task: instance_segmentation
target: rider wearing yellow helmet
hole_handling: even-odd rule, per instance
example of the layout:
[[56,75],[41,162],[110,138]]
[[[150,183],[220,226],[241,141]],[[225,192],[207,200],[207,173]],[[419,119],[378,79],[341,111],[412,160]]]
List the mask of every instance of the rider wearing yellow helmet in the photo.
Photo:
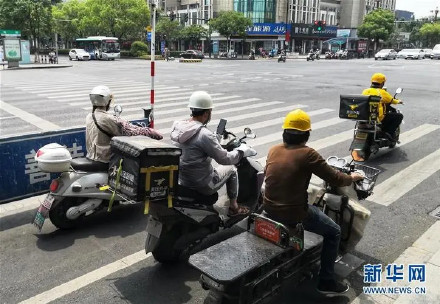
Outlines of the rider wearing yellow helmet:
[[363,178],[360,174],[354,173],[350,175],[344,174],[330,167],[317,151],[306,145],[311,131],[311,123],[309,115],[302,110],[298,109],[287,114],[283,124],[283,143],[273,146],[268,153],[265,170],[265,189],[263,197],[263,203],[264,209],[271,218],[288,226],[296,226],[297,222],[302,222],[305,229],[324,236],[324,242],[321,259],[320,279],[317,288],[320,292],[329,294],[344,293],[349,289],[346,284],[336,281],[334,275],[334,263],[336,259],[341,235],[340,227],[318,208],[312,205],[308,205],[307,192],[312,173],[331,184],[337,186],[348,186],[353,182]]
[[387,112],[387,105],[392,104],[398,104],[403,103],[398,99],[396,99],[383,88],[386,81],[385,75],[381,73],[374,73],[371,78],[371,88],[366,89],[361,93],[364,95],[370,95],[381,96],[378,119],[382,124],[382,130],[389,134],[393,138],[396,131],[403,119],[403,115],[400,113],[391,112]]

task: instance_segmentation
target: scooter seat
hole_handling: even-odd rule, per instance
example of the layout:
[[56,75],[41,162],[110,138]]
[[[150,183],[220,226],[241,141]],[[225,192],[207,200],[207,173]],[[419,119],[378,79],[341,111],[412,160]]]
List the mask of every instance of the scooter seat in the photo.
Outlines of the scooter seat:
[[72,168],[79,171],[94,172],[106,172],[108,171],[109,167],[108,163],[98,162],[100,161],[94,161],[87,158],[74,158],[76,159],[72,159],[71,164]]
[[180,185],[177,188],[176,194],[177,198],[181,201],[186,201],[190,203],[197,203],[205,205],[212,205],[216,203],[218,199],[218,194],[217,192],[211,195],[206,195],[202,194],[191,188]]

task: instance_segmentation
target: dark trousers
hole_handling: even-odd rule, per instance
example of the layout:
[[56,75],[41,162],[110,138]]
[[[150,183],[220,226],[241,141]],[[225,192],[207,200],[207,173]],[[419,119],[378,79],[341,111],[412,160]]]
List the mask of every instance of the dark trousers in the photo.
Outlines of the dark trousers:
[[[305,230],[318,234],[324,237],[323,246],[321,254],[321,266],[319,275],[320,279],[326,280],[330,280],[334,279],[334,265],[337,257],[341,234],[341,230],[339,225],[326,215],[316,206],[309,205],[307,218],[302,222]],[[286,225],[295,227],[297,223],[296,222],[292,222],[280,220],[272,216],[270,216],[273,220],[278,221]]]
[[400,113],[390,112],[385,115],[385,116],[381,123],[382,123],[382,130],[393,136],[401,123],[403,119],[403,114]]

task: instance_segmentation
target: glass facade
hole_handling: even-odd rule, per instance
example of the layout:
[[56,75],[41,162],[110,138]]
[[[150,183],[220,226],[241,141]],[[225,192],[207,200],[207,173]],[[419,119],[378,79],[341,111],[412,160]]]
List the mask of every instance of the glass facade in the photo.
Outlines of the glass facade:
[[234,0],[233,3],[234,7],[234,11],[242,12],[245,16],[250,18],[253,23],[275,23],[276,11],[276,0]]

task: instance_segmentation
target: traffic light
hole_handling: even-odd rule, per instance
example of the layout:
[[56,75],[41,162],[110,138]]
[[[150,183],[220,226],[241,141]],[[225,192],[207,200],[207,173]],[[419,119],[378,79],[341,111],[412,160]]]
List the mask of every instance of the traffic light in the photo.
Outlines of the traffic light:
[[159,20],[160,16],[160,12],[156,10],[156,20]]
[[173,12],[171,12],[169,16],[170,17],[170,21],[174,21],[176,17],[176,14]]
[[326,22],[324,21],[320,21],[321,20],[317,21],[314,21],[314,24],[313,29],[316,31],[321,31],[325,30]]
[[187,22],[188,20],[188,14],[186,14],[188,13],[184,14],[184,22]]

